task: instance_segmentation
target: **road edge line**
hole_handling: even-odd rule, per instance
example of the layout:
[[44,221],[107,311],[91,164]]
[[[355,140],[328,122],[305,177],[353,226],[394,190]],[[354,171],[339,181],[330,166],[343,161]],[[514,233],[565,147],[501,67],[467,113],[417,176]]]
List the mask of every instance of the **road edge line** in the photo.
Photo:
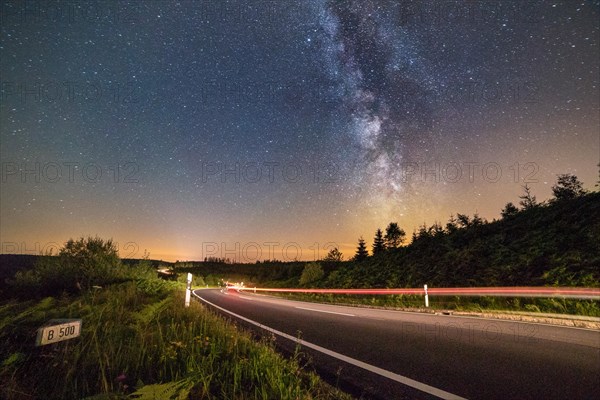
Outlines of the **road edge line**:
[[438,397],[447,400],[467,400],[467,399],[401,375],[392,372],[372,365],[353,358],[306,341],[267,326],[235,313],[217,305],[205,299],[198,295],[193,291],[194,296],[209,305],[233,316],[267,331],[302,345],[358,367],[421,391]]

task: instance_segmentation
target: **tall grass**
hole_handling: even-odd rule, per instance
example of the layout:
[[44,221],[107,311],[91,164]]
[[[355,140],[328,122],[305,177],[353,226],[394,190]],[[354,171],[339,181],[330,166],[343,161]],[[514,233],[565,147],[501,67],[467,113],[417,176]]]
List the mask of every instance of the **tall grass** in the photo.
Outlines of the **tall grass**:
[[[46,298],[39,301],[7,302],[0,306],[0,378],[1,382],[0,397],[4,399],[79,399],[89,397],[97,399],[120,398],[163,399],[177,398],[220,399],[317,399],[348,398],[344,394],[324,384],[313,374],[302,369],[295,360],[284,359],[273,351],[273,343],[267,339],[257,344],[250,334],[240,331],[196,302],[184,309],[183,290],[172,290],[167,287],[153,288],[165,284],[146,279],[123,283],[89,291],[79,297]],[[82,332],[79,338],[40,347],[34,347],[36,329],[51,318],[82,318]]]

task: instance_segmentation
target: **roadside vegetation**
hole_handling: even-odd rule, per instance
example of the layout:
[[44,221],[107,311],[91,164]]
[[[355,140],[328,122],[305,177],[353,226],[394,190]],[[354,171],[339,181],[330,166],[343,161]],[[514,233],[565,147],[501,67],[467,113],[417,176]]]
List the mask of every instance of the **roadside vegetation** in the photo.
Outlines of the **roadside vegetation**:
[[[132,267],[121,263],[111,242],[96,238],[83,239],[69,241],[56,258],[42,260],[34,268],[18,273],[9,283],[11,296],[0,303],[0,399],[198,399],[334,399],[350,397],[322,382],[317,375],[302,367],[297,354],[289,360],[274,352],[275,340],[268,337],[259,340],[209,311],[194,300],[188,309],[184,307],[184,286],[176,282],[157,278],[156,270],[143,260]],[[40,347],[35,346],[36,330],[52,318],[78,318],[82,320],[81,337]]]
[[393,309],[397,310],[444,311],[463,311],[480,313],[493,311],[502,312],[541,313],[575,315],[591,317],[600,317],[600,303],[595,300],[580,300],[560,298],[528,298],[506,297],[492,297],[484,296],[478,297],[462,296],[429,296],[429,308],[425,309],[424,296],[410,295],[379,295],[375,296],[359,295],[284,293],[268,293],[268,295],[282,297],[293,300],[354,306],[362,306]]

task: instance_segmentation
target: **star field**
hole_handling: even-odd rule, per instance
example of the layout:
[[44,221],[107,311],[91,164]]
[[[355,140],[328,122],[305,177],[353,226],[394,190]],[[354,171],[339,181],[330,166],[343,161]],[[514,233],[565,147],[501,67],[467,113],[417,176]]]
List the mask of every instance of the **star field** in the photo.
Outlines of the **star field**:
[[396,220],[408,233],[422,223],[445,222],[452,213],[476,214],[489,219],[497,218],[506,201],[516,201],[526,182],[540,200],[548,198],[558,173],[574,173],[591,189],[596,181],[600,158],[599,77],[599,3],[595,1],[324,1],[202,1],[40,2],[5,1],[1,5],[0,58],[0,154],[1,158],[0,229],[3,253],[35,253],[81,235],[112,237],[121,245],[121,256],[141,257],[146,249],[154,259],[181,260],[225,255],[246,262],[259,258],[312,259],[335,244],[349,258],[359,234],[370,241],[376,229]]

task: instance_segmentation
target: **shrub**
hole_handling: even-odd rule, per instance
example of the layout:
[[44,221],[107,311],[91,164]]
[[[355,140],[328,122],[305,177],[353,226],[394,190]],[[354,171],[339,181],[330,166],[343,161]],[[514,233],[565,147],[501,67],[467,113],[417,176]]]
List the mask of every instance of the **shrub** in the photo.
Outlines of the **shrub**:
[[115,282],[123,281],[131,278],[119,259],[116,247],[110,239],[106,241],[97,237],[81,238],[76,241],[70,239],[60,251],[58,257],[40,257],[32,270],[16,272],[14,280],[8,282],[17,296],[51,296],[63,293],[76,293],[96,285],[101,286]]
[[306,265],[303,271],[299,282],[302,286],[319,280],[323,278],[324,272],[320,264],[315,262],[311,262]]

